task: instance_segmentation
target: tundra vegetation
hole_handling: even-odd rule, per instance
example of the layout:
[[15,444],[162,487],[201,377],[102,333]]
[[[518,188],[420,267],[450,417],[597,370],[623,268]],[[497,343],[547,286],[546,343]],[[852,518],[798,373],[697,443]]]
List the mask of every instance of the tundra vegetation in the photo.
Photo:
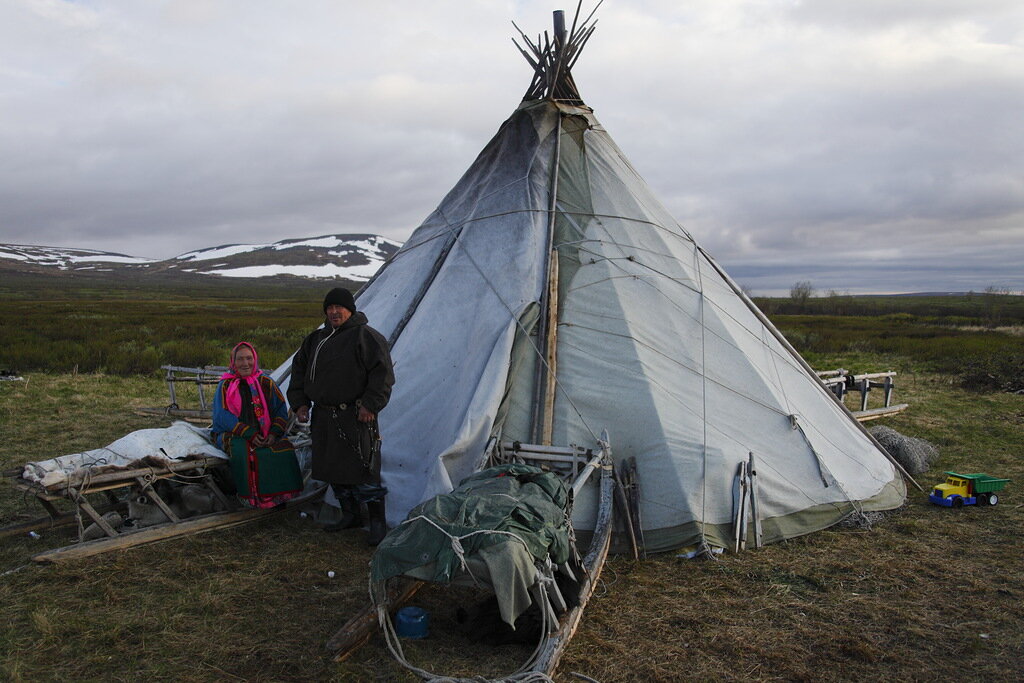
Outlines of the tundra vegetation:
[[[911,486],[907,505],[866,526],[842,526],[714,561],[682,560],[670,552],[640,562],[613,557],[555,679],[569,681],[574,670],[600,680],[822,680],[938,678],[954,669],[975,678],[1012,679],[1024,660],[1024,576],[1020,561],[1020,531],[1024,519],[1024,396],[1017,394],[1024,352],[1024,298],[990,292],[959,297],[809,297],[798,312],[790,298],[757,301],[817,369],[842,367],[854,372],[897,369],[896,399],[912,407],[883,424],[936,444],[942,453],[933,470],[917,478],[926,491],[949,471],[985,472],[1012,479],[997,507],[939,508]],[[413,680],[391,660],[380,640],[373,640],[346,663],[333,664],[322,645],[367,598],[367,551],[359,530],[323,535],[309,519],[291,512],[251,524],[53,566],[30,564],[32,553],[72,542],[73,531],[43,530],[38,540],[25,535],[0,540],[0,677],[9,680]],[[168,403],[158,364],[222,364],[232,341],[254,340],[268,368],[284,361],[305,332],[318,323],[323,286],[237,285],[235,291],[21,286],[0,284],[0,368],[18,371],[25,380],[0,382],[0,469],[104,445],[132,430],[169,424],[165,418],[140,416],[134,410]],[[416,602],[432,612],[432,637],[404,644],[410,661],[436,671],[459,675],[508,673],[529,655],[530,646],[481,643],[455,624],[456,605],[443,589],[429,588]],[[40,514],[34,501],[5,483],[0,486],[0,525]]]

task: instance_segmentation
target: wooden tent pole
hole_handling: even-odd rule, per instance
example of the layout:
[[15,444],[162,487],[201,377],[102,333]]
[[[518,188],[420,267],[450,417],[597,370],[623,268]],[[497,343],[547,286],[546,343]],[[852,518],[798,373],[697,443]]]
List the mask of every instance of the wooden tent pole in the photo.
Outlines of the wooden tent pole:
[[546,401],[550,384],[551,401],[553,410],[555,379],[553,366],[547,367],[548,357],[554,357],[557,344],[557,306],[552,312],[552,288],[557,294],[557,265],[551,265],[557,262],[557,250],[554,246],[555,215],[557,202],[562,115],[559,111],[557,125],[554,132],[555,137],[549,189],[548,222],[546,238],[546,248],[543,253],[547,255],[541,303],[541,314],[539,322],[538,337],[540,355],[535,375],[532,427],[534,443],[550,445],[550,430],[545,441],[545,424],[551,419]]
[[547,362],[547,372],[545,376],[545,389],[542,420],[542,439],[541,444],[548,445],[552,444],[553,418],[557,372],[557,324],[559,271],[557,249],[552,249],[549,258],[548,305],[547,337],[545,341],[545,358]]

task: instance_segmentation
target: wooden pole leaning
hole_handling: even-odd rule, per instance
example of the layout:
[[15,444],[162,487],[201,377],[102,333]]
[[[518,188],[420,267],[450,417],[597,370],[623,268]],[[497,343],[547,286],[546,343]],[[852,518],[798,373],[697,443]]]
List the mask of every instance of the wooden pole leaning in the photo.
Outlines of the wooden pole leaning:
[[545,342],[545,358],[547,362],[547,371],[545,375],[544,400],[542,419],[542,435],[541,444],[550,445],[552,441],[554,404],[557,385],[557,346],[559,267],[557,249],[552,249],[549,256],[550,260],[549,266],[547,322],[547,338]]
[[755,548],[761,548],[763,544],[762,528],[758,495],[758,490],[757,471],[755,465],[754,454],[750,451],[748,463],[748,475],[750,483],[750,495],[751,513],[754,525],[754,542]]

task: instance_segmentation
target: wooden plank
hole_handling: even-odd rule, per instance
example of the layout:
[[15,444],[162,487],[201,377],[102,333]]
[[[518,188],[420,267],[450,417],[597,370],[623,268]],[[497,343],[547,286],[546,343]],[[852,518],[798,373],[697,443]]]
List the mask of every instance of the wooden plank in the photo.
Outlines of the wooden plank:
[[[546,400],[548,393],[548,387],[556,383],[555,369],[548,364],[557,351],[550,346],[556,342],[557,330],[548,329],[553,325],[557,328],[557,307],[552,305],[551,296],[552,290],[557,294],[558,289],[557,278],[558,255],[554,243],[560,159],[562,113],[559,114],[552,152],[552,162],[548,184],[548,212],[543,253],[549,257],[544,261],[545,269],[543,276],[544,287],[541,298],[537,334],[537,341],[543,345],[538,350],[542,355],[538,360],[535,370],[534,395],[530,423],[532,439],[540,443],[550,443],[550,435],[545,439]],[[546,88],[550,93],[550,66],[545,69]],[[547,58],[551,55],[549,46],[545,44],[543,53]]]
[[642,558],[646,558],[646,551],[642,525],[642,520],[640,508],[639,489],[636,461],[635,457],[630,456],[625,462],[625,471],[627,475],[624,479],[626,487],[627,500],[630,508],[630,516],[634,534],[637,539],[640,554]]
[[552,454],[536,453],[532,453],[524,451],[520,451],[517,455],[521,459],[525,461],[541,461],[559,463],[563,463],[569,465],[574,465],[579,462],[579,457]]
[[227,459],[213,456],[206,456],[197,459],[177,461],[168,461],[158,468],[149,466],[138,468],[121,470],[90,476],[87,472],[79,474],[60,483],[45,489],[51,492],[67,489],[80,484],[87,479],[90,486],[83,488],[83,492],[93,492],[100,489],[94,485],[103,484],[113,482],[132,480],[136,477],[143,476],[167,477],[177,472],[203,467],[223,465],[227,464]]
[[863,380],[871,380],[897,376],[897,371],[887,371],[885,372],[858,374],[853,376],[854,381],[859,382]]
[[555,390],[558,386],[558,249],[551,249],[551,273],[548,284],[548,341],[545,347],[547,353],[548,369],[548,379],[544,386],[544,413],[541,443],[551,444],[551,433],[554,428],[555,416]]
[[175,523],[167,523],[121,534],[116,538],[101,539],[47,551],[32,557],[33,561],[41,563],[54,563],[85,558],[113,550],[125,549],[144,544],[162,541],[172,538],[240,525],[294,508],[323,494],[327,486],[323,486],[307,494],[291,500],[283,505],[268,509],[247,509],[234,511],[213,513]]
[[249,509],[232,512],[222,512],[174,523],[170,522],[130,532],[123,533],[116,537],[97,540],[47,551],[30,558],[36,563],[57,563],[89,557],[113,550],[125,549],[148,543],[156,542],[184,535],[188,535],[243,524],[279,512],[282,508],[272,508],[267,510]]
[[196,380],[196,382],[200,407],[200,410],[204,411],[207,410],[207,405],[203,385],[206,383],[210,383],[212,382],[204,382],[201,380]]
[[870,410],[854,412],[853,414],[857,421],[864,422],[900,413],[908,408],[910,404],[898,404],[887,407],[884,407]]
[[606,452],[602,451],[597,454],[588,462],[572,484],[572,488],[574,499],[578,498],[580,492],[593,472],[601,466],[602,460],[606,458]]
[[75,499],[75,503],[106,533],[108,537],[115,538],[119,536],[119,532],[110,525],[92,506],[84,496],[79,496]]
[[[338,662],[344,661],[369,640],[378,627],[377,611],[372,604],[368,604],[351,618],[347,623],[326,642],[325,648],[334,654],[333,661]],[[394,583],[388,590],[387,604],[392,612],[396,610],[411,599],[426,583],[416,580],[407,580]]]
[[177,372],[189,372],[218,377],[230,369],[226,366],[187,367],[168,365],[163,365],[160,369]]
[[170,522],[179,522],[180,518],[177,515],[160,497],[156,492],[152,485],[141,476],[134,478],[140,490],[144,492],[155,505],[160,509]]
[[168,368],[166,378],[169,392],[170,402],[170,407],[177,408],[175,385],[175,381],[173,369]]
[[225,510],[230,510],[236,505],[226,496],[216,484],[211,475],[208,473],[202,477],[202,482],[214,495],[223,506]]
[[[115,490],[131,485],[134,481],[115,481],[97,485],[91,485],[82,489],[83,493],[93,494],[100,493],[108,494],[107,492]],[[75,489],[74,487],[70,489],[62,489],[54,493],[49,493],[40,488],[41,493],[36,493],[36,497],[42,502],[43,500],[50,501],[67,500],[71,499],[72,493]]]
[[550,454],[567,455],[571,456],[584,450],[579,448],[567,447],[550,446],[520,443],[517,449],[513,442],[502,442],[502,449],[514,453],[527,453]]
[[639,551],[635,532],[623,481],[618,471],[614,469],[613,473],[615,481],[615,502],[618,514],[621,521],[624,532],[629,540],[631,552],[634,560],[639,560]]

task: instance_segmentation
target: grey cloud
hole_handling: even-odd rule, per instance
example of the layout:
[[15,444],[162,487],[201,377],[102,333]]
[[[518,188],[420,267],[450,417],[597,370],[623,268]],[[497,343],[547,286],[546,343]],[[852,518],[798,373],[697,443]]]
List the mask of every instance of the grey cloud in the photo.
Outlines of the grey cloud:
[[814,23],[829,27],[838,27],[862,30],[910,23],[932,25],[941,24],[959,20],[972,20],[978,17],[988,18],[1019,15],[1021,5],[1013,0],[980,0],[969,2],[961,0],[903,0],[899,2],[888,0],[860,0],[853,2],[846,0],[802,0],[793,4],[789,15],[793,20]]
[[[0,10],[0,241],[76,246],[160,257],[229,242],[269,240],[345,231],[376,232],[401,241],[428,215],[515,106],[529,81],[529,69],[510,44],[510,17],[529,31],[547,28],[550,8],[536,0],[503,6],[464,2],[347,4],[322,0],[289,6],[225,3],[14,3]],[[666,1],[609,4],[575,74],[584,98],[667,207],[724,265],[763,282],[848,277],[861,284],[857,268],[805,270],[827,253],[837,262],[868,261],[888,288],[935,289],[928,282],[1004,277],[1024,289],[1017,250],[1024,221],[1024,18],[1013,2],[858,3],[812,2],[792,5],[735,1],[685,6]]]

